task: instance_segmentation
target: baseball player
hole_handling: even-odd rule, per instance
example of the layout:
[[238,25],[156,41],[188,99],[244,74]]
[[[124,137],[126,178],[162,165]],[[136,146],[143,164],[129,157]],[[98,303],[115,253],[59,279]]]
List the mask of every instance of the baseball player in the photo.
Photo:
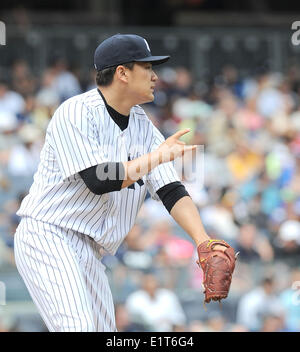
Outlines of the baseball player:
[[[148,190],[153,198],[161,200],[171,215],[196,243],[199,255],[199,265],[208,265],[205,269],[212,278],[211,282],[204,282],[206,289],[206,300],[225,298],[228,293],[234,261],[229,245],[222,241],[210,240],[203,227],[196,207],[175,172],[171,161],[188,151],[194,150],[196,146],[185,146],[179,138],[189,130],[179,131],[165,140],[138,104],[153,101],[155,84],[158,78],[152,67],[167,61],[170,56],[153,56],[146,40],[140,36],[117,34],[103,41],[96,49],[94,59],[97,88],[71,98],[62,103],[55,112],[48,126],[39,166],[28,194],[24,199],[17,213],[22,218],[15,234],[15,256],[17,267],[49,331],[58,332],[116,331],[113,302],[104,266],[101,262],[104,253],[114,254],[132,227]],[[217,268],[224,274],[218,281],[211,270],[211,260],[215,260],[217,254],[218,259]],[[214,292],[208,287],[212,281]]]

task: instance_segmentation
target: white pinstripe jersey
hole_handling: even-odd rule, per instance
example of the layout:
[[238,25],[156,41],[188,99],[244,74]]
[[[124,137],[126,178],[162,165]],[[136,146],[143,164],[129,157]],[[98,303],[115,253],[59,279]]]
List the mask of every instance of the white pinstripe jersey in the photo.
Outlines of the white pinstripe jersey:
[[90,236],[110,253],[114,254],[126,235],[134,224],[139,210],[145,198],[147,189],[153,198],[159,200],[155,192],[168,183],[180,180],[171,162],[160,165],[143,177],[142,181],[122,190],[99,195],[92,193],[87,187],[78,172],[92,166],[106,162],[127,162],[128,158],[133,159],[157,149],[164,139],[158,129],[154,126],[140,106],[134,106],[130,112],[128,127],[123,132],[110,116],[101,97],[95,88],[85,93],[72,97],[59,106],[55,112],[48,126],[38,169],[34,176],[34,181],[17,214],[76,231]]

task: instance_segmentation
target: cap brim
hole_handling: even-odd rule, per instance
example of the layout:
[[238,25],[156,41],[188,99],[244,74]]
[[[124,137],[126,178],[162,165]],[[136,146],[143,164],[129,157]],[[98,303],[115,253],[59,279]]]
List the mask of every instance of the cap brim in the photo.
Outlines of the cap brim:
[[170,56],[151,56],[149,57],[148,57],[141,59],[134,60],[134,61],[139,62],[151,62],[153,66],[154,65],[158,65],[164,63],[169,60]]

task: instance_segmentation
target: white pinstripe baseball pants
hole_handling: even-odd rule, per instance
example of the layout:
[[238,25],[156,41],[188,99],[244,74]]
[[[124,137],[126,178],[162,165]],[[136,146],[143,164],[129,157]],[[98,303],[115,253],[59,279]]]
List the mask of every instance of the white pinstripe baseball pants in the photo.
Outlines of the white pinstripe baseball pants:
[[93,239],[85,235],[26,217],[21,220],[16,232],[14,242],[15,259],[18,270],[24,281],[32,298],[49,330],[53,332],[81,332],[116,331],[114,313],[114,309],[112,297],[105,271],[105,267],[101,262],[100,247]]

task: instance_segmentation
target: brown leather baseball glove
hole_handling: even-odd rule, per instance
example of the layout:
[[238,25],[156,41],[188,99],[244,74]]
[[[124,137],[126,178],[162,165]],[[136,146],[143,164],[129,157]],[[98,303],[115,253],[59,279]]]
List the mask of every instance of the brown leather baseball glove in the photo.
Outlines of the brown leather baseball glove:
[[[231,283],[233,271],[234,271],[236,258],[235,252],[233,248],[223,240],[211,239],[200,244],[197,249],[199,260],[197,263],[203,270],[203,282],[205,298],[205,302],[208,303],[212,300],[219,301],[227,297]],[[218,244],[224,245],[226,248],[224,252],[220,250],[214,250],[213,247]]]

